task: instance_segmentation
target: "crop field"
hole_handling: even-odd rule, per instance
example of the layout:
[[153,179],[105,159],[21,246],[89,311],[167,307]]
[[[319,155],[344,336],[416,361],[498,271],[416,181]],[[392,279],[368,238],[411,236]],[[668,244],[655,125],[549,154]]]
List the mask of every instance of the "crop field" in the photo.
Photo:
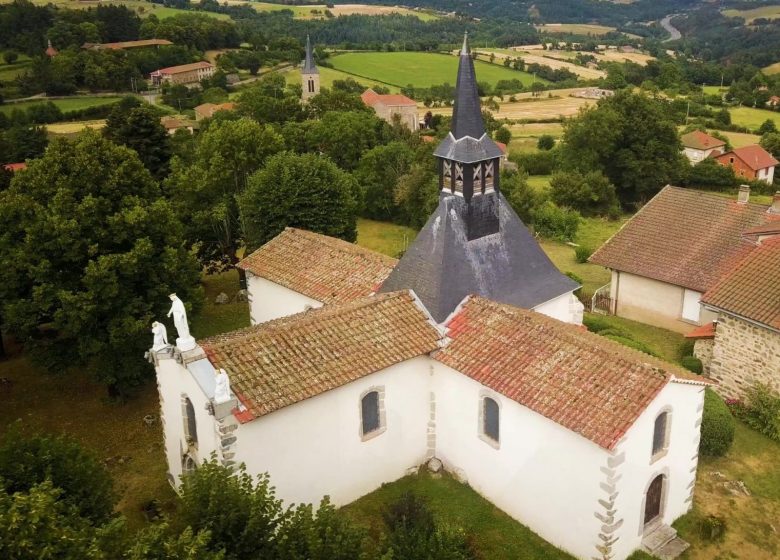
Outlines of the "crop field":
[[598,79],[606,76],[606,72],[601,70],[588,68],[571,63],[560,59],[532,54],[528,51],[508,51],[504,49],[481,49],[477,51],[477,57],[483,59],[488,59],[492,53],[498,61],[502,61],[507,58],[521,58],[527,64],[538,64],[547,66],[556,69],[566,69],[585,79]]
[[[368,52],[366,53],[346,53],[332,57],[331,62],[335,69],[370,80],[401,87],[411,84],[417,87],[426,87],[448,83],[454,86],[456,82],[458,63],[458,57],[441,54],[414,52]],[[526,87],[533,82],[533,75],[506,68],[502,66],[476,60],[475,65],[478,80],[494,84],[500,80],[519,79]],[[541,82],[548,83],[544,80],[536,79]]]
[[0,106],[0,113],[8,114],[12,113],[14,109],[26,109],[32,106],[42,104],[51,101],[64,112],[79,110],[114,103],[119,101],[120,97],[76,97],[72,98],[48,100],[46,99],[16,103],[7,103]]
[[758,144],[761,138],[760,136],[752,134],[723,131],[719,131],[726,137],[727,137],[731,145],[736,148],[754,144]]
[[[153,13],[158,19],[165,19],[179,14],[190,13],[197,13],[224,20],[230,19],[229,15],[214,13],[212,12],[185,10],[167,7],[142,0],[31,0],[33,4],[43,6],[50,4],[63,8],[72,9],[84,9],[96,7],[99,5],[124,5],[138,13],[142,17],[147,17]],[[0,0],[0,3],[9,3],[14,0]]]
[[[508,119],[512,121],[525,121],[529,122],[554,119],[559,120],[563,118],[575,116],[581,108],[595,104],[595,100],[570,97],[571,93],[578,90],[574,89],[551,90],[544,93],[539,97],[533,97],[530,93],[518,94],[514,96],[518,101],[509,102],[507,95],[499,104],[499,111],[491,111],[497,119]],[[438,107],[430,109],[434,114],[451,115],[452,107]],[[550,123],[536,123],[540,124],[552,124]]]
[[257,11],[276,11],[287,10],[292,11],[296,19],[315,19],[324,18],[326,9],[336,17],[340,16],[357,14],[364,15],[386,15],[395,14],[415,16],[424,21],[434,20],[441,17],[431,12],[411,9],[398,6],[384,6],[361,4],[343,4],[328,8],[324,5],[287,5],[264,2],[256,2],[249,0],[225,0],[228,5],[250,5]]
[[764,68],[763,69],[764,74],[771,75],[780,73],[780,62],[779,62],[772,64]]
[[584,24],[562,24],[555,23],[534,26],[540,31],[550,33],[570,34],[599,36],[604,35],[610,32],[616,31],[616,28],[602,25]]
[[[359,77],[327,67],[320,66],[319,68],[321,87],[332,88],[332,85],[335,80],[344,80],[350,78],[366,86],[366,88],[378,86],[387,87],[391,93],[399,93],[401,89],[396,86],[390,86],[380,82]],[[280,72],[289,84],[301,84],[301,74],[298,68],[290,67]]]
[[725,16],[743,18],[746,25],[750,25],[757,19],[780,19],[780,5],[771,5],[757,8],[743,10],[731,9],[723,10],[722,12]]
[[733,124],[747,127],[754,130],[760,127],[762,123],[771,118],[779,128],[780,126],[780,113],[767,110],[747,107],[734,107],[729,110]]
[[47,132],[54,134],[74,134],[80,132],[85,129],[102,129],[105,125],[105,119],[101,119],[97,120],[78,121],[70,122],[66,122],[47,124],[46,126]]

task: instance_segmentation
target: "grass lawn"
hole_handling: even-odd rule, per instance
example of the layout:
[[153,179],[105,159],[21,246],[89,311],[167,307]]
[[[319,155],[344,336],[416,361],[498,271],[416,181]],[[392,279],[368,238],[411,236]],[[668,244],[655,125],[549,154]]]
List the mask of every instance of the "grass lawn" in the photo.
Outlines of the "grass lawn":
[[425,498],[438,522],[451,526],[462,528],[470,537],[479,554],[479,558],[492,559],[567,560],[573,557],[549,544],[526,527],[518,523],[483,498],[468,486],[460,483],[445,474],[437,478],[422,469],[419,474],[405,477],[395,482],[384,485],[379,489],[342,508],[354,522],[367,528],[372,537],[378,541],[383,532],[382,512],[384,507],[396,500],[408,491]]
[[119,97],[75,97],[71,98],[49,100],[45,99],[18,103],[7,103],[0,106],[0,112],[10,115],[14,109],[18,109],[23,110],[35,105],[40,105],[48,102],[52,102],[64,112],[72,111],[105,105],[118,102],[121,98]]
[[774,120],[775,124],[780,126],[780,113],[775,112],[764,109],[759,109],[747,107],[735,107],[728,109],[731,115],[732,123],[750,128],[752,131],[758,128],[768,119]]
[[27,55],[19,54],[19,57],[14,64],[0,63],[0,82],[7,82],[13,80],[31,66],[32,61]]
[[761,138],[760,136],[752,134],[723,131],[720,131],[723,135],[727,137],[731,145],[735,148],[753,144],[758,144]]
[[[396,86],[389,86],[378,81],[355,76],[341,71],[326,67],[320,66],[319,69],[321,87],[332,88],[334,80],[345,80],[349,78],[353,79],[366,86],[366,88],[380,86],[387,87],[391,93],[400,93],[400,88]],[[289,68],[281,72],[284,76],[287,82],[293,84],[301,84],[301,75],[300,68]]]
[[744,19],[746,25],[752,24],[755,19],[776,19],[780,18],[780,5],[772,5],[749,9],[742,10],[734,9],[728,9],[721,12],[728,17],[738,17]]
[[406,249],[411,242],[415,239],[417,232],[412,228],[404,226],[361,218],[358,221],[358,235],[357,244],[364,247],[393,257],[398,257],[400,253]]
[[[334,56],[329,60],[337,70],[365,78],[400,87],[412,84],[417,87],[426,87],[448,83],[454,85],[456,81],[459,58],[455,56],[433,53],[411,52],[354,52]],[[533,75],[481,61],[475,61],[475,68],[479,80],[493,84],[500,80],[519,79],[526,87],[533,82]]]
[[716,95],[724,93],[728,91],[727,87],[722,88],[719,86],[702,86],[703,93],[710,95]]

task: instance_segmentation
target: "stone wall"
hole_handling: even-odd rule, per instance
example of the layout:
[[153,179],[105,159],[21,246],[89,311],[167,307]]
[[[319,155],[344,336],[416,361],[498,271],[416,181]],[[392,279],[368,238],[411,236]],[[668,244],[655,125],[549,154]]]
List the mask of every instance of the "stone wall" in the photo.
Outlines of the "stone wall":
[[756,382],[763,382],[780,392],[780,333],[754,325],[743,320],[726,314],[721,314],[717,327],[709,376],[720,383],[714,389],[727,399],[743,396],[744,390]]
[[710,338],[704,338],[695,340],[693,351],[693,355],[701,361],[703,365],[703,375],[709,375],[711,362],[713,357],[714,339]]

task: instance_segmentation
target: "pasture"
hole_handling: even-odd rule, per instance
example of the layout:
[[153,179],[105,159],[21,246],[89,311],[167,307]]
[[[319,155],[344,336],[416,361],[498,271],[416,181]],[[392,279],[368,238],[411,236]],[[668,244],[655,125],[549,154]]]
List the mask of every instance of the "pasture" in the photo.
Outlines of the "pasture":
[[87,128],[97,130],[102,129],[105,125],[105,119],[99,119],[97,120],[78,121],[70,122],[66,122],[47,124],[46,127],[48,133],[62,135],[79,133]]
[[744,18],[746,25],[750,25],[757,19],[780,19],[780,5],[771,5],[756,8],[743,10],[733,9],[722,10],[723,14],[728,17]]
[[316,5],[288,5],[265,2],[258,2],[247,0],[225,0],[228,5],[248,5],[260,12],[267,11],[277,11],[288,10],[293,12],[294,18],[299,19],[320,19],[326,17],[325,10],[337,17],[349,15],[389,15],[393,14],[414,16],[423,21],[437,20],[439,16],[429,11],[408,9],[398,6],[385,6],[361,4],[342,4],[327,8],[324,4]]
[[759,109],[742,106],[730,108],[729,110],[733,124],[747,127],[754,130],[760,127],[762,123],[769,119],[774,120],[775,124],[780,128],[780,113],[764,109]]
[[780,62],[779,62],[772,64],[763,68],[763,73],[769,75],[776,74],[780,73]]
[[[410,84],[421,88],[448,83],[455,86],[459,59],[455,56],[433,53],[411,52],[353,52],[333,56],[330,61],[335,69],[359,77],[399,87],[403,87]],[[529,86],[533,81],[533,75],[506,68],[502,66],[481,61],[474,61],[478,80],[495,85],[500,80],[520,80],[524,86]],[[544,80],[536,79],[540,82],[548,83]]]
[[8,64],[4,62],[0,62],[0,82],[8,82],[13,80],[18,76],[25,72],[25,70],[29,68],[32,62],[29,56],[20,53],[18,59],[14,64]]
[[565,69],[570,71],[580,77],[587,79],[598,79],[606,76],[606,72],[598,69],[593,69],[577,65],[560,59],[532,54],[528,51],[519,52],[502,49],[480,49],[476,51],[478,59],[487,60],[493,54],[496,60],[501,61],[507,58],[521,58],[527,64],[537,64],[547,66],[554,69]]
[[[319,66],[320,80],[321,87],[332,88],[334,80],[344,80],[349,78],[353,79],[366,86],[366,88],[380,86],[387,87],[391,93],[399,93],[401,89],[396,86],[390,86],[375,80],[371,80],[356,76],[327,67]],[[301,74],[298,68],[289,67],[280,72],[289,84],[301,84]]]
[[39,105],[51,102],[64,112],[80,110],[115,103],[119,101],[121,97],[71,97],[73,98],[53,99],[42,98],[41,100],[28,101],[16,103],[7,103],[0,106],[0,112],[9,115],[16,109],[23,110],[35,105]]
[[542,32],[554,34],[568,34],[592,36],[600,36],[617,30],[616,28],[607,26],[590,24],[576,24],[550,23],[552,24],[535,25],[536,29]]
[[[124,5],[136,12],[141,17],[147,17],[153,13],[159,19],[165,19],[180,14],[188,14],[197,13],[223,20],[230,20],[229,15],[210,12],[177,9],[164,6],[143,0],[31,0],[33,4],[43,6],[51,4],[60,8],[71,9],[85,9],[108,5]],[[0,3],[9,3],[14,0],[0,0]]]

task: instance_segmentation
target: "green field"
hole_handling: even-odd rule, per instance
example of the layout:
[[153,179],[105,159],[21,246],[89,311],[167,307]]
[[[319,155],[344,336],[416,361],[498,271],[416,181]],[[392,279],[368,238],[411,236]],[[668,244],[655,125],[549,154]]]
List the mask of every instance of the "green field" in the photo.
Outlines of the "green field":
[[743,18],[746,24],[752,24],[755,19],[776,19],[780,18],[780,5],[773,5],[744,10],[730,9],[721,11],[726,17],[736,17]]
[[[367,87],[382,86],[387,87],[391,93],[398,93],[401,89],[396,86],[390,86],[377,81],[359,77],[327,67],[321,66],[319,68],[321,87],[332,88],[333,80],[344,80],[348,78],[354,79]],[[299,68],[290,68],[281,72],[289,84],[301,84],[301,74]]]
[[767,110],[745,107],[735,107],[728,109],[731,115],[732,123],[738,125],[747,127],[754,130],[760,127],[762,123],[769,119],[774,120],[776,125],[780,126],[780,113]]
[[545,24],[543,25],[537,25],[536,29],[543,32],[555,34],[566,34],[587,35],[600,36],[617,30],[615,27],[589,24]]
[[[441,54],[413,52],[368,52],[366,53],[347,53],[334,56],[330,59],[335,69],[357,76],[391,85],[402,87],[411,84],[417,87],[426,87],[448,83],[455,86],[459,57]],[[518,79],[526,86],[533,82],[532,75],[485,62],[475,60],[475,68],[479,81],[494,84],[500,80]]]
[[7,64],[3,62],[0,62],[0,82],[4,82],[11,81],[24,72],[31,64],[31,59],[27,55],[19,54],[18,60],[13,64]]
[[258,12],[288,10],[293,12],[294,18],[299,19],[322,19],[326,17],[324,13],[327,9],[335,17],[354,14],[369,15],[387,15],[391,14],[410,15],[418,18],[423,21],[428,21],[439,19],[439,15],[431,12],[414,10],[398,6],[390,6],[359,4],[342,4],[327,8],[324,4],[316,5],[287,5],[275,3],[250,1],[246,0],[225,0],[228,5],[250,5]]
[[[198,13],[219,19],[226,20],[230,19],[229,15],[210,12],[195,12],[191,10],[185,10],[167,7],[142,0],[97,0],[93,1],[81,0],[31,0],[33,4],[43,6],[51,4],[61,8],[72,9],[82,9],[93,8],[99,5],[124,5],[138,13],[142,17],[147,17],[152,13],[159,19],[165,19],[175,15],[189,13]],[[9,3],[13,0],[0,0],[0,3]]]
[[110,104],[119,101],[120,97],[76,97],[72,98],[48,100],[46,99],[16,103],[7,103],[0,106],[0,112],[9,115],[16,109],[23,110],[35,105],[40,105],[48,102],[52,102],[64,112],[73,111]]
[[726,92],[729,89],[726,87],[722,88],[719,86],[702,86],[702,90],[704,94],[711,95],[718,95]]

